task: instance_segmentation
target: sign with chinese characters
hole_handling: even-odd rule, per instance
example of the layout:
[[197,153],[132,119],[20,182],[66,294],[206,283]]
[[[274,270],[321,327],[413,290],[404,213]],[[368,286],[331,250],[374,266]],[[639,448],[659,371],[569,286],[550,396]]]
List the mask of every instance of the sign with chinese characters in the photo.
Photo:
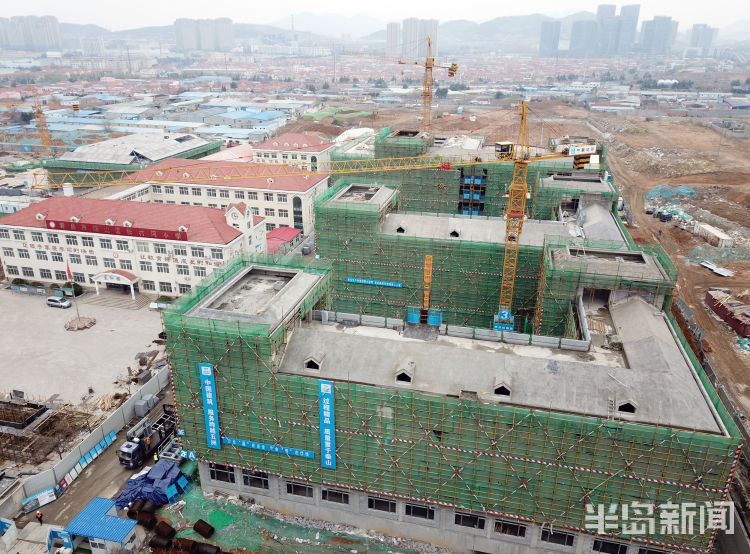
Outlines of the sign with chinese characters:
[[335,448],[335,431],[334,408],[333,383],[329,381],[319,380],[319,422],[321,449],[321,467],[332,469],[336,469]]
[[46,228],[56,230],[82,232],[99,234],[120,235],[125,237],[138,238],[145,238],[184,241],[188,240],[186,232],[170,230],[163,230],[135,227],[129,227],[117,225],[112,225],[85,223],[77,223],[69,221],[53,220],[45,220]]
[[282,446],[278,444],[268,444],[255,441],[226,437],[222,437],[222,442],[225,444],[258,450],[268,452],[280,453],[289,455],[311,459],[314,459],[315,455],[312,451],[298,449]]
[[361,278],[347,277],[345,282],[351,283],[369,285],[390,287],[397,288],[403,288],[403,283],[399,282],[386,281],[382,280],[365,279]]
[[193,460],[197,459],[196,452],[191,450],[181,450],[180,453],[181,457],[185,459],[192,460]]
[[221,445],[218,418],[218,412],[214,374],[214,367],[212,364],[202,363],[199,365],[203,402],[206,429],[207,443],[208,447],[214,449],[221,449]]

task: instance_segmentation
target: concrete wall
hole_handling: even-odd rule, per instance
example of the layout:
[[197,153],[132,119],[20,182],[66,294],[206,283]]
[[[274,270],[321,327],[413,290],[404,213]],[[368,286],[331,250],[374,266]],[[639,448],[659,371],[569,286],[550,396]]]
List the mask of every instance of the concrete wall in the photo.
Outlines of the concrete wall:
[[24,481],[23,486],[24,497],[28,497],[47,489],[55,487],[59,482],[77,463],[80,459],[111,432],[118,432],[125,427],[135,415],[135,402],[147,395],[155,395],[169,384],[169,369],[166,365],[162,370],[150,379],[142,388],[137,391],[119,408],[114,412],[99,426],[60,461],[48,470],[29,477]]
[[[289,494],[286,489],[287,479],[268,475],[268,490],[243,485],[242,470],[235,467],[235,484],[211,480],[208,465],[200,462],[199,471],[202,489],[209,492],[219,491],[247,499],[253,498],[255,502],[278,512],[318,520],[334,522],[371,530],[383,534],[400,537],[407,537],[435,544],[451,552],[462,553],[522,554],[557,553],[581,554],[592,552],[594,537],[576,533],[572,546],[555,545],[541,540],[541,527],[537,524],[520,522],[525,528],[523,537],[506,535],[495,530],[495,516],[485,514],[474,514],[484,518],[484,530],[461,526],[455,523],[455,510],[434,505],[430,506],[434,511],[434,520],[406,516],[405,508],[406,502],[392,498],[386,498],[396,503],[396,513],[379,511],[368,508],[368,493],[351,490],[345,490],[349,495],[349,504],[341,504],[322,500],[321,485],[305,483],[313,488],[313,497],[305,497]],[[632,544],[628,552],[635,553],[639,548]],[[502,521],[517,523],[511,519],[507,518]]]
[[0,497],[0,518],[12,519],[20,511],[22,499],[25,497],[22,481],[23,480],[19,479],[7,489],[4,492]]

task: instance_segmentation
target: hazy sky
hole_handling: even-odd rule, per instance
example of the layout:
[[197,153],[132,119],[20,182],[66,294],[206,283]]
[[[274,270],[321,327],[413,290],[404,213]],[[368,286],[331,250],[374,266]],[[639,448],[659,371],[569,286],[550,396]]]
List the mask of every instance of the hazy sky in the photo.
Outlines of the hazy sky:
[[[27,15],[54,15],[62,22],[98,24],[113,31],[143,26],[172,24],[177,17],[201,18],[228,17],[240,23],[271,23],[295,13],[336,13],[348,16],[362,14],[385,21],[398,20],[413,16],[437,18],[442,21],[464,19],[481,22],[505,15],[524,15],[535,12],[557,17],[584,10],[595,11],[598,1],[565,2],[558,0],[536,0],[532,3],[518,2],[500,2],[496,0],[469,0],[468,4],[446,0],[382,0],[365,2],[354,0],[324,0],[316,3],[305,0],[214,0],[129,0],[122,2],[110,0],[35,0],[31,2],[4,0],[0,9],[0,16]],[[739,20],[750,19],[750,3],[745,0],[713,0],[707,3],[694,0],[641,0],[641,21],[657,15],[669,15],[680,22],[680,32],[695,23],[706,23],[721,28]],[[623,3],[638,3],[637,0],[629,0]]]

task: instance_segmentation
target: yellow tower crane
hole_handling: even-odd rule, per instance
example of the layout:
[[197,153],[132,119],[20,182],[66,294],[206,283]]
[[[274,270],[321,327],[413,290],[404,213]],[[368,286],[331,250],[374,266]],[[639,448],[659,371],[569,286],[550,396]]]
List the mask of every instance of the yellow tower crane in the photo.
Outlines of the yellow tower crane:
[[425,61],[409,60],[366,54],[355,52],[343,52],[344,55],[375,59],[407,65],[416,65],[424,68],[425,72],[423,80],[422,97],[423,109],[422,130],[429,133],[431,125],[431,116],[434,80],[433,77],[433,69],[437,68],[444,69],[448,69],[448,77],[454,77],[458,70],[458,66],[455,62],[447,66],[436,64],[435,59],[432,54],[432,47],[431,38],[427,36],[427,49]]
[[42,109],[42,105],[39,100],[36,91],[35,87],[29,87],[33,95],[33,106],[37,129],[37,131],[40,137],[42,146],[45,148],[45,152],[49,155],[53,155],[51,136],[47,124],[46,117]]

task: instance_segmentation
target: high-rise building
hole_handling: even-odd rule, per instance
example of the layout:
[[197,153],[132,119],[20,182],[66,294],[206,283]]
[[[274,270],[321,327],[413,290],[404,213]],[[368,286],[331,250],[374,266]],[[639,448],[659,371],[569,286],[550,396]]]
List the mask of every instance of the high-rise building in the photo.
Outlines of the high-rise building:
[[397,57],[401,55],[401,25],[397,22],[387,24],[387,32],[386,55],[390,57]]
[[429,38],[431,42],[431,51],[433,56],[438,56],[438,34],[439,22],[435,19],[428,19],[426,20],[420,20],[419,29],[419,46],[418,55],[421,59],[427,55],[427,39]]
[[574,22],[572,26],[569,53],[573,57],[595,57],[598,51],[598,26],[596,20],[583,20]]
[[19,16],[8,19],[0,17],[0,48],[15,50],[44,51],[60,49],[61,45],[58,20],[52,16]]
[[619,27],[619,32],[616,49],[616,53],[621,55],[626,54],[633,49],[636,42],[640,5],[635,4],[631,5],[621,6],[619,17],[620,24]]
[[711,47],[717,35],[718,30],[705,24],[694,24],[691,30],[690,41],[690,46],[694,48],[700,48],[702,57],[708,56]]
[[641,49],[644,53],[652,55],[668,55],[675,38],[677,29],[678,22],[673,20],[668,16],[656,16],[651,20],[643,22],[641,33]]
[[177,51],[188,52],[197,50],[210,51],[227,51],[231,49],[233,44],[232,20],[227,18],[197,20],[181,18],[175,21],[174,26],[177,47]]
[[604,56],[612,54],[616,49],[619,33],[620,20],[615,16],[616,6],[611,4],[602,4],[597,7],[597,55]]
[[539,54],[542,57],[555,57],[558,55],[561,26],[561,21],[542,21]]
[[407,58],[417,58],[419,54],[419,18],[408,18],[403,21],[402,26],[402,55]]

